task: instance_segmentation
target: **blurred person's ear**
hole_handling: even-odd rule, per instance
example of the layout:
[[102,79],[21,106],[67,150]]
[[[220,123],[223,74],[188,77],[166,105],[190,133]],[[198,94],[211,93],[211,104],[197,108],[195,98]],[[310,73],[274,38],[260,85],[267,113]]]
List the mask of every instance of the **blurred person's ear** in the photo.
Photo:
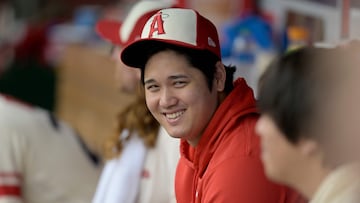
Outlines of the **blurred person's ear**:
[[298,141],[298,145],[302,154],[307,157],[312,156],[319,153],[320,149],[318,143],[314,140],[306,138],[302,138],[302,139]]

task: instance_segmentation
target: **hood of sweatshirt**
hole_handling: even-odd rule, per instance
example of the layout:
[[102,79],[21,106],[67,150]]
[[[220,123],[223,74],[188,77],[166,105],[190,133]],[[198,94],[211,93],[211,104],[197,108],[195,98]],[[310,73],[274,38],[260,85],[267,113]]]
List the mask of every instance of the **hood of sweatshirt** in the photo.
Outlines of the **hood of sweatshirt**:
[[[201,171],[205,170],[208,163],[217,147],[220,143],[220,140],[227,134],[221,133],[225,131],[230,131],[236,125],[238,125],[238,120],[245,116],[258,113],[256,106],[256,102],[253,91],[247,84],[243,78],[238,78],[234,83],[234,88],[233,90],[218,107],[203,134],[198,144],[194,149],[194,158],[191,162],[195,168],[199,168]],[[182,156],[190,161],[188,153],[191,147],[186,140],[181,140],[181,148],[180,148]]]

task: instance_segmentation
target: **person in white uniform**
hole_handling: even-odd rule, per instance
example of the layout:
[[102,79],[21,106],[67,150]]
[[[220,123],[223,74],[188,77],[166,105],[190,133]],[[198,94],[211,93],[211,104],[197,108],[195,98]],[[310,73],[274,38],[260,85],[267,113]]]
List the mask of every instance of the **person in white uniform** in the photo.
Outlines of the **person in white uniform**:
[[40,108],[32,106],[8,96],[0,95],[0,203],[86,203],[90,202],[96,186],[100,173],[100,169],[96,161],[96,157],[86,147],[78,135],[69,125],[53,116],[50,112]]
[[121,91],[134,95],[137,99],[118,115],[118,125],[117,130],[105,145],[105,154],[108,159],[104,167],[95,195],[93,199],[93,203],[165,203],[176,202],[175,196],[174,181],[176,167],[179,156],[179,143],[176,139],[172,139],[152,116],[145,105],[144,92],[142,88],[140,77],[140,71],[126,66],[121,62],[119,53],[124,45],[137,39],[141,33],[141,30],[148,17],[162,8],[173,6],[171,2],[157,1],[140,1],[132,7],[124,21],[100,20],[96,26],[97,31],[102,38],[110,42],[114,45],[113,56],[117,64],[116,79]]

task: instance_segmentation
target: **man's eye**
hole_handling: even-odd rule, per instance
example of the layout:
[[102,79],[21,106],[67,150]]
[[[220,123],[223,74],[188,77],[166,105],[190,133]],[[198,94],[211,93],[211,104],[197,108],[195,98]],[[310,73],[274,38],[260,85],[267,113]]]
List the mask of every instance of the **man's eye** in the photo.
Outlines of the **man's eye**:
[[182,87],[186,85],[188,83],[185,81],[175,81],[174,84],[175,87]]
[[145,87],[147,88],[146,89],[150,91],[156,91],[159,87],[156,85],[149,85]]

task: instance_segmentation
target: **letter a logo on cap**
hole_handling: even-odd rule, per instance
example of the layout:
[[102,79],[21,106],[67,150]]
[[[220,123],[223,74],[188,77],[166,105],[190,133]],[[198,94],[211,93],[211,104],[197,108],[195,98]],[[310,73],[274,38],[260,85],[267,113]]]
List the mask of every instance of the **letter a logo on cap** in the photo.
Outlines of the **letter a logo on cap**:
[[162,12],[159,12],[155,14],[152,22],[150,26],[152,27],[150,27],[149,36],[147,37],[151,38],[153,35],[153,33],[157,31],[158,35],[162,34],[166,34],[165,33],[163,25]]

